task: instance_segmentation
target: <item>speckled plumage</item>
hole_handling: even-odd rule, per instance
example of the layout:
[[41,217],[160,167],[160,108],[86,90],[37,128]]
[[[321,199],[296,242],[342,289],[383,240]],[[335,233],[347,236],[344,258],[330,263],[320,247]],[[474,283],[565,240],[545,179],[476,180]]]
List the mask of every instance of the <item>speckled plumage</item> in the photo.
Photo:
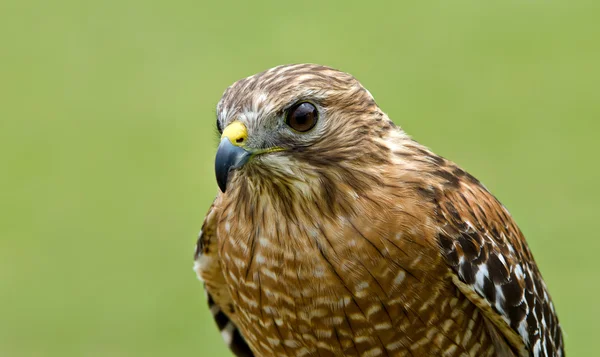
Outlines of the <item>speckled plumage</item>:
[[[205,284],[211,310],[226,342],[237,356],[564,356],[562,336],[552,301],[524,238],[506,209],[471,175],[411,139],[380,110],[370,93],[348,74],[318,65],[280,66],[239,81],[227,89],[217,107],[217,120],[220,131],[235,120],[243,123],[248,131],[247,146],[254,148],[282,147],[281,151],[258,156],[230,174],[226,192],[218,194],[206,218],[199,238],[195,269]],[[307,133],[297,133],[285,127],[285,112],[298,101],[313,102],[320,112],[316,127]]]

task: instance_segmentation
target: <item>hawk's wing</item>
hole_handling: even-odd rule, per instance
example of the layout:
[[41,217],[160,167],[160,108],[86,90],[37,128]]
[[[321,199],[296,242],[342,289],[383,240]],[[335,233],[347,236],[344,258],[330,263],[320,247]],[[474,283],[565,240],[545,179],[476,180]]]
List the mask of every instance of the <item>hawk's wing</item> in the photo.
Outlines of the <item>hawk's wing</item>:
[[470,300],[483,311],[486,316],[499,330],[517,353],[527,356],[560,356],[564,355],[561,331],[554,307],[544,282],[522,234],[505,207],[474,178],[457,167],[451,166],[439,176],[444,180],[441,191],[431,195],[436,206],[440,228],[438,238],[442,253],[453,272],[453,281]]
[[216,232],[216,225],[217,209],[213,202],[206,216],[201,230],[199,234],[195,255],[195,263],[194,268],[200,280],[204,282],[204,287],[207,294],[208,304],[211,312],[215,320],[223,338],[228,346],[235,355],[239,357],[252,357],[254,356],[240,332],[235,323],[235,309],[232,303],[231,297],[223,276],[219,259]]

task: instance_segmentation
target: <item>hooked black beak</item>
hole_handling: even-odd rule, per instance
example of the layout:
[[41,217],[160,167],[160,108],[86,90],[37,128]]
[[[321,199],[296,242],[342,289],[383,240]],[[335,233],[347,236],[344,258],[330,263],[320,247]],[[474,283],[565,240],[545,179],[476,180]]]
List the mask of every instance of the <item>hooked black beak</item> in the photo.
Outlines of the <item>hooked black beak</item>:
[[215,170],[217,182],[222,192],[225,192],[230,171],[242,167],[247,162],[251,155],[251,153],[241,147],[232,144],[228,137],[224,137],[219,144],[215,160]]

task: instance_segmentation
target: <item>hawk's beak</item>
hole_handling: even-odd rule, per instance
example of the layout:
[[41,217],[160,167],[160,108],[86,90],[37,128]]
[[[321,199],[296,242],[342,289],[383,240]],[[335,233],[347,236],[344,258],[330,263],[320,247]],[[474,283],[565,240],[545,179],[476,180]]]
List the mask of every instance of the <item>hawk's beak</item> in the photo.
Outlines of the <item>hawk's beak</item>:
[[230,171],[243,166],[248,160],[252,153],[244,148],[247,140],[247,130],[244,124],[238,121],[234,121],[225,128],[222,134],[220,143],[217,152],[215,160],[215,170],[217,182],[222,192],[225,192]]

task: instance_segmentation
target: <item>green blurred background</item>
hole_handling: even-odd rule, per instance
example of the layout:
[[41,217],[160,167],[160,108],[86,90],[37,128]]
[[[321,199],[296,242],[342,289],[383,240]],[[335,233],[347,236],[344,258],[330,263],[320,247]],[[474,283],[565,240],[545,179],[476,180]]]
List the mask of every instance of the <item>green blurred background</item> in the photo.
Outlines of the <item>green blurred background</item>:
[[596,349],[600,308],[597,304],[600,242],[594,224],[598,222],[600,98],[600,43],[599,2],[517,1],[438,1],[379,3],[374,1],[205,3],[190,0],[162,1],[1,1],[0,7],[0,356],[228,356],[205,305],[204,295],[192,269],[192,252],[202,219],[217,191],[213,173],[215,106],[225,88],[234,81],[278,64],[304,62],[322,63],[350,72],[359,78],[393,120],[421,142],[463,166],[487,185],[509,209],[527,236],[554,299],[565,333],[569,356],[591,356]]

